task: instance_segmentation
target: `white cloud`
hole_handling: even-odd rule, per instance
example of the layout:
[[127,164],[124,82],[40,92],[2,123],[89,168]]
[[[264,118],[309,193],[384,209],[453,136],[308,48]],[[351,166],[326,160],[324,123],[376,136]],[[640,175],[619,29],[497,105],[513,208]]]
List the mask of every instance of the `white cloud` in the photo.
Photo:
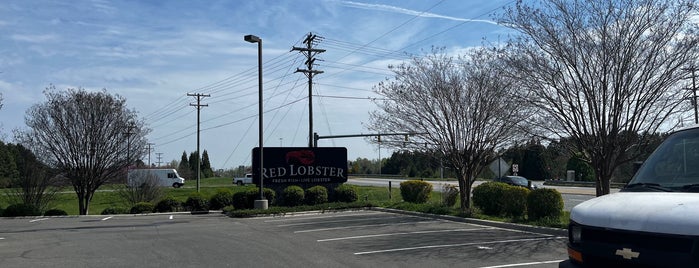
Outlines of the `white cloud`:
[[60,38],[56,35],[54,34],[12,34],[10,37],[12,40],[17,41],[33,43],[42,43],[59,40],[58,39]]

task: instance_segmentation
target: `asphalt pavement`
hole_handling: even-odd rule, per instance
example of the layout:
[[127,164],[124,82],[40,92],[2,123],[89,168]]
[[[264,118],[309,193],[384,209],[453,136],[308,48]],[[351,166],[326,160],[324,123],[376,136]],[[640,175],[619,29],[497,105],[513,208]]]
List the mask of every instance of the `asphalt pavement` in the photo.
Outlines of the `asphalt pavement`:
[[533,268],[554,267],[567,258],[565,245],[566,237],[562,230],[524,229],[517,225],[493,225],[486,222],[472,222],[420,214],[407,214],[373,210],[356,210],[339,212],[289,214],[284,216],[238,219],[216,214],[195,215],[176,213],[138,215],[0,218],[0,267],[273,267],[474,267],[478,268],[517,267]]

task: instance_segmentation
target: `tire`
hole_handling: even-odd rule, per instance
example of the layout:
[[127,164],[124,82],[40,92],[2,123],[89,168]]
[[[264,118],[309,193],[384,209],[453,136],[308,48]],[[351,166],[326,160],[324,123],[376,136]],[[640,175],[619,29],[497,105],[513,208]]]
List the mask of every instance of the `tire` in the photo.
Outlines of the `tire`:
[[174,183],[173,186],[175,188],[180,188],[182,185],[178,183]]
[[237,184],[239,186],[243,186],[244,183],[241,181],[237,181],[236,185]]

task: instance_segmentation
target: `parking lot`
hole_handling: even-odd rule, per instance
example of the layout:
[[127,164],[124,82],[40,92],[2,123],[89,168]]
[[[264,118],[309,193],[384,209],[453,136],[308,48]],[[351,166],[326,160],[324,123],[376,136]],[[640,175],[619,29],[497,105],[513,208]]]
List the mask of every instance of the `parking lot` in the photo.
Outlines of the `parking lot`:
[[558,263],[566,258],[565,237],[558,232],[524,230],[518,227],[492,226],[431,217],[372,210],[298,214],[279,217],[235,219],[218,214],[199,215],[171,214],[45,218],[21,218],[0,220],[0,266],[5,267],[183,267],[387,267],[558,267]]
[[416,215],[407,215],[377,211],[359,211],[353,212],[257,219],[250,219],[264,228],[284,236],[303,241],[308,241],[326,250],[345,252],[347,260],[353,260],[357,263],[380,263],[385,266],[396,267],[454,266],[459,267],[558,267],[558,263],[566,258],[565,237],[549,234],[460,222]]

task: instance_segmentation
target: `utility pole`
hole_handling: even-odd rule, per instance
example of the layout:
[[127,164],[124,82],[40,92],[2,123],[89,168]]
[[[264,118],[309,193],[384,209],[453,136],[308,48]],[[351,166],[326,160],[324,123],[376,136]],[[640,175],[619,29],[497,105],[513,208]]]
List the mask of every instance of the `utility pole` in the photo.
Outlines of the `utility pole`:
[[150,169],[151,165],[151,152],[152,146],[155,144],[153,143],[147,143],[148,157],[148,166]]
[[687,90],[691,90],[693,95],[692,96],[692,102],[694,110],[694,112],[695,124],[699,124],[699,111],[697,107],[697,95],[696,78],[695,71],[697,70],[695,66],[691,66],[688,68],[683,68],[683,70],[692,72],[691,73],[692,84],[692,88],[684,88]]
[[127,158],[126,156],[127,164],[127,170],[129,169],[131,164],[130,147],[130,137],[136,133],[132,131],[135,127],[136,126],[132,123],[134,122],[129,122],[126,128],[127,128],[126,132],[124,132],[127,138]]
[[158,152],[157,154],[156,152],[157,158],[158,161],[156,162],[159,168],[161,166],[162,160],[162,155],[163,153]]
[[211,96],[208,94],[193,93],[189,93],[186,95],[195,97],[197,102],[196,104],[190,102],[190,106],[196,107],[197,111],[197,150],[197,180],[196,189],[198,193],[200,190],[201,157],[200,148],[200,112],[202,107],[207,107],[209,104],[201,104],[202,98]]
[[305,74],[308,78],[308,87],[309,109],[309,147],[314,147],[313,137],[313,116],[312,95],[312,91],[313,77],[317,74],[323,73],[323,71],[317,70],[313,70],[313,66],[316,59],[315,56],[326,51],[325,49],[318,49],[313,47],[316,43],[316,39],[322,39],[322,37],[319,37],[313,33],[309,33],[303,43],[306,44],[306,47],[292,47],[292,51],[299,51],[306,56],[307,60],[305,61],[306,69],[297,68],[296,72],[301,72]]
[[130,169],[131,164],[130,155],[130,137],[136,133],[132,131],[134,127],[135,129],[135,126],[133,122],[129,122],[124,133],[127,139],[127,154],[126,159],[127,163],[126,167],[127,171],[127,178],[126,183],[128,183],[128,173]]

